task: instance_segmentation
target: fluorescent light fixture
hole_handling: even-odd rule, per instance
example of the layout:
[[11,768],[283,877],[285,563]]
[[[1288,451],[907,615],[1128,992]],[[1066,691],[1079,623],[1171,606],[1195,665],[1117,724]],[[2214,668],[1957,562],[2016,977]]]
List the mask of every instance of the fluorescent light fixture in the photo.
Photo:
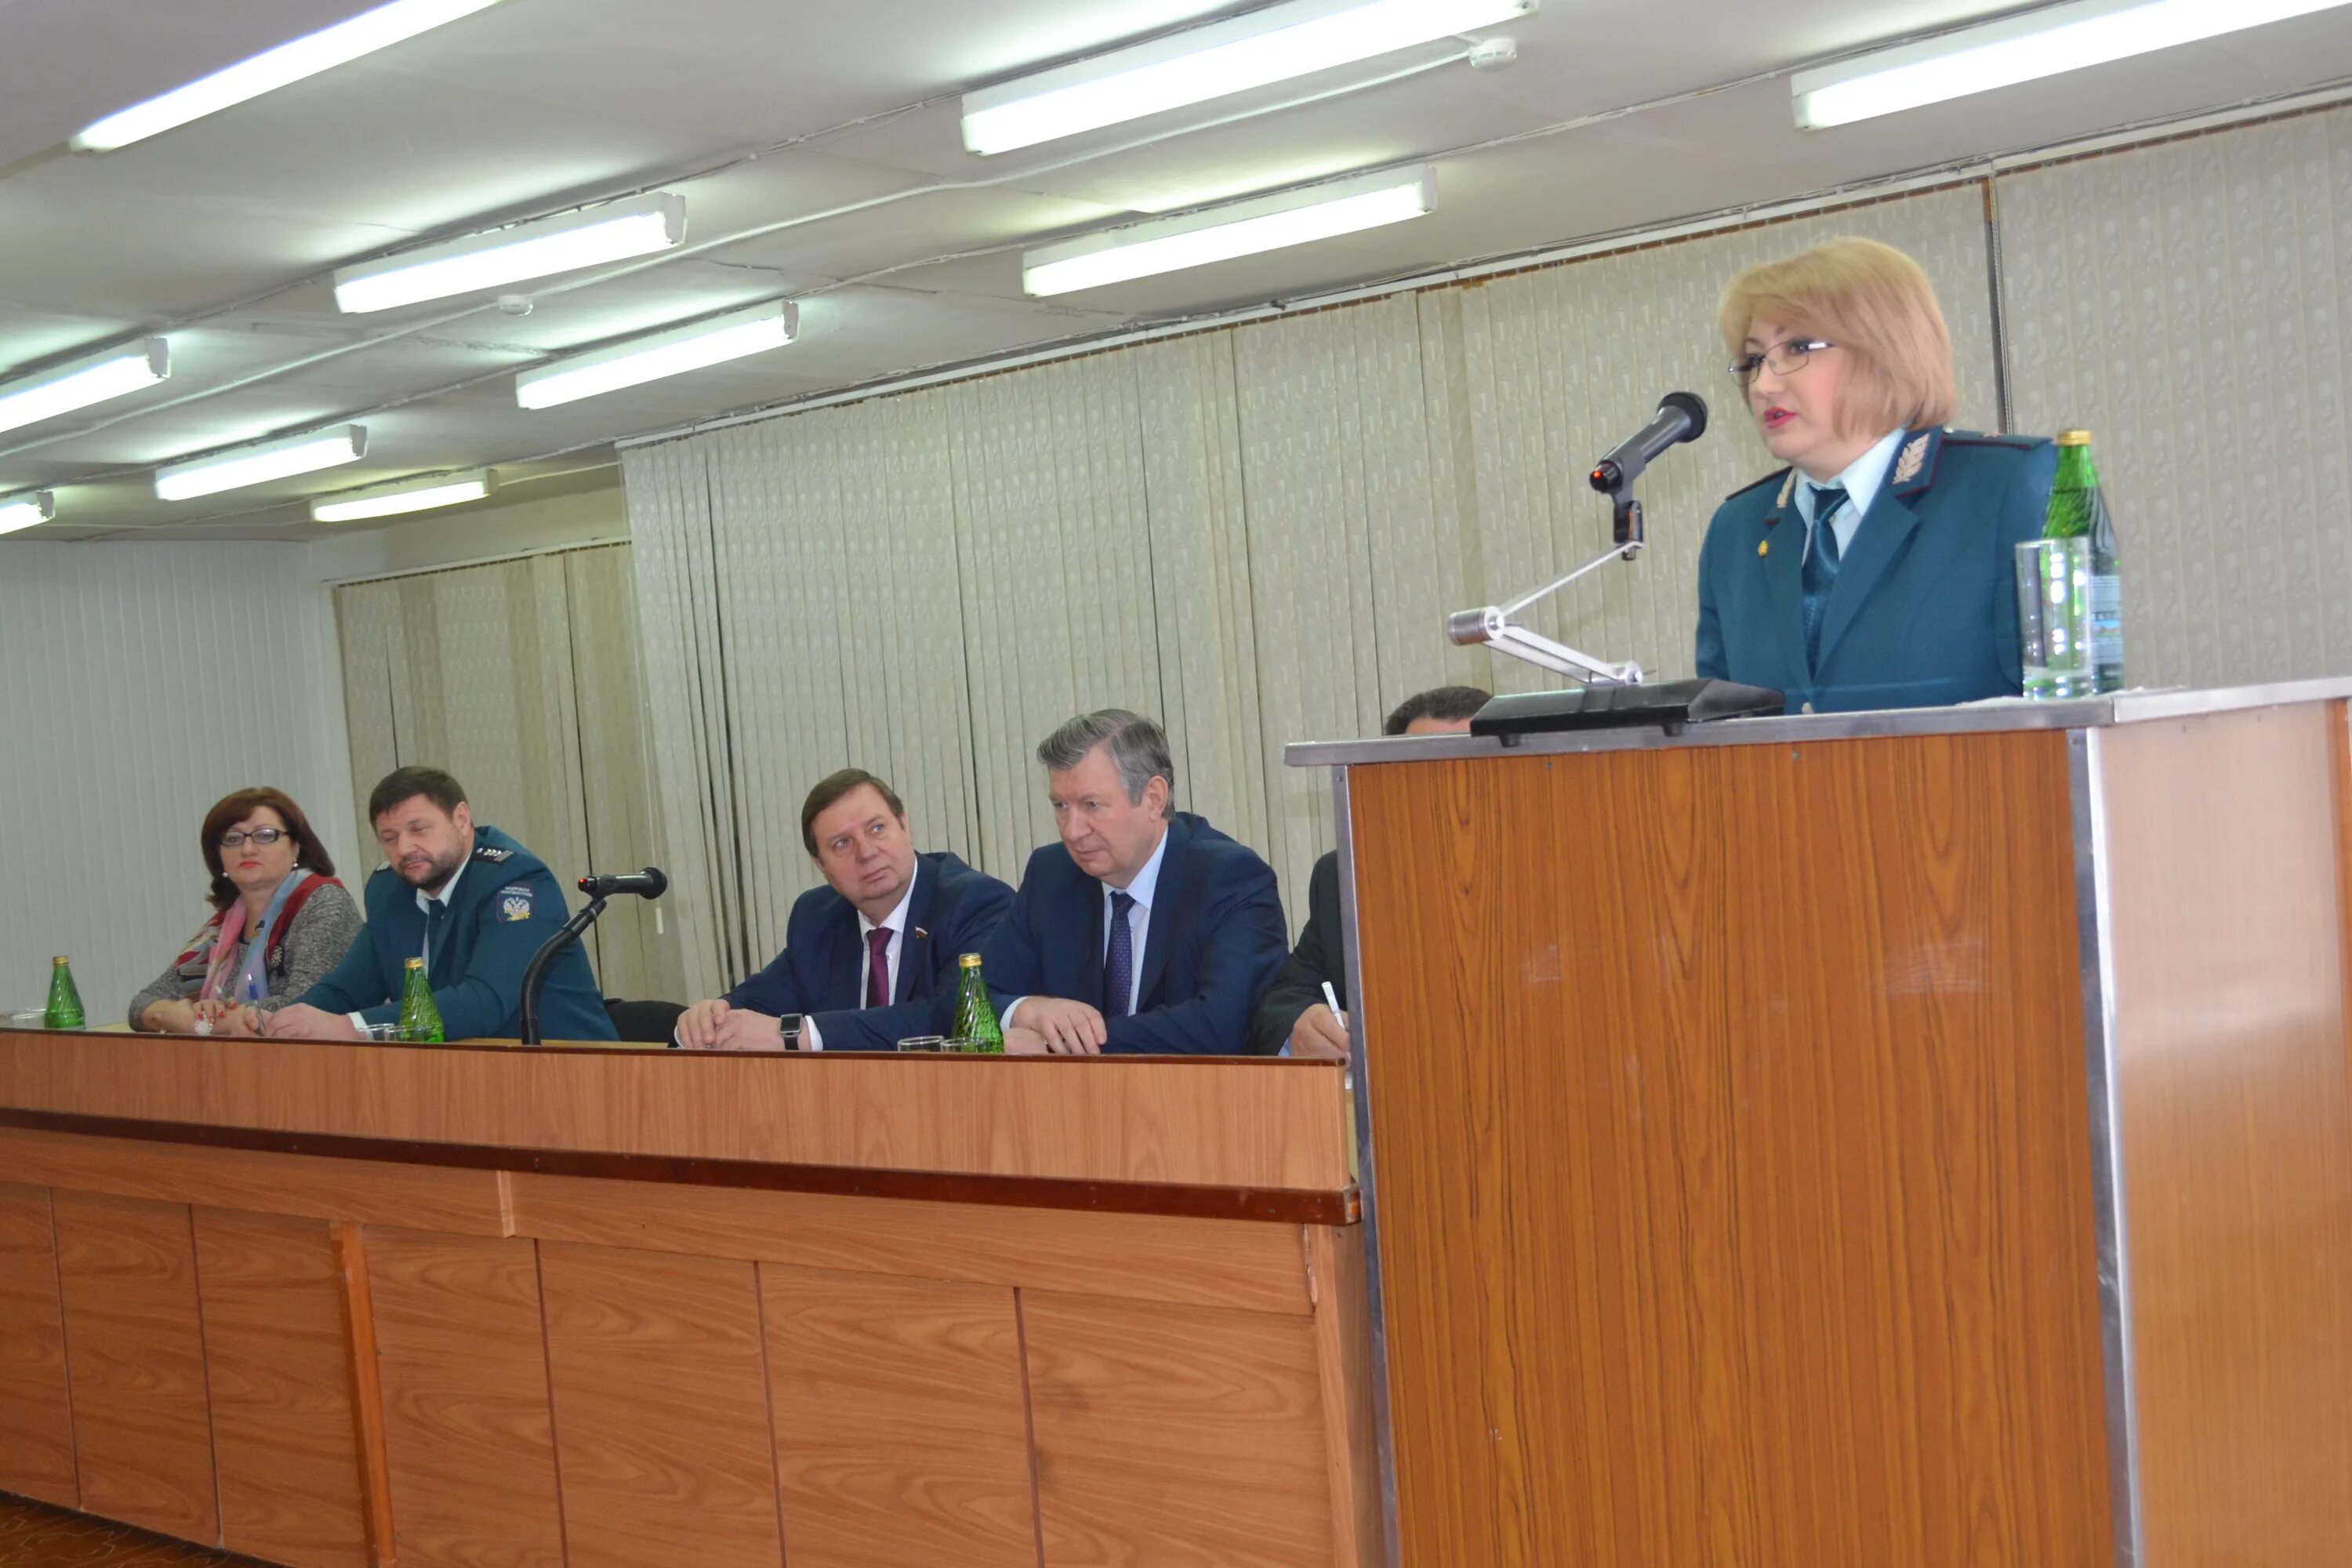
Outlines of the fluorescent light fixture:
[[45,489],[0,499],[0,535],[32,527],[52,520],[55,514],[53,493]]
[[1822,130],[2125,58],[2342,5],[2347,0],[2075,0],[1797,74],[1791,83],[1797,126]]
[[661,251],[680,244],[685,231],[685,200],[666,192],[529,222],[337,269],[334,289],[338,308],[346,312],[375,311]]
[[997,153],[1193,104],[1528,16],[1538,9],[1538,0],[1293,0],[964,95],[962,123],[965,145],[974,153]]
[[94,122],[68,139],[71,150],[87,153],[109,152],[245,101],[486,8],[497,0],[394,0],[333,26],[310,33]]
[[1059,294],[1337,237],[1423,216],[1434,208],[1433,169],[1426,164],[1414,169],[1361,175],[1178,216],[1129,225],[1024,254],[1024,289],[1032,296]]
[[0,383],[0,430],[8,430],[145,388],[166,379],[170,374],[168,340],[154,336],[10,383]]
[[277,440],[237,448],[206,458],[158,468],[153,479],[158,499],[178,500],[233,489],[356,461],[366,454],[365,428],[357,425],[341,425]]
[[495,485],[489,470],[474,470],[370,488],[310,502],[311,519],[320,522],[341,522],[398,515],[467,503],[488,496]]
[[790,343],[797,333],[797,308],[790,301],[772,301],[624,342],[614,346],[569,357],[516,375],[516,402],[524,408],[544,408],[768,351]]

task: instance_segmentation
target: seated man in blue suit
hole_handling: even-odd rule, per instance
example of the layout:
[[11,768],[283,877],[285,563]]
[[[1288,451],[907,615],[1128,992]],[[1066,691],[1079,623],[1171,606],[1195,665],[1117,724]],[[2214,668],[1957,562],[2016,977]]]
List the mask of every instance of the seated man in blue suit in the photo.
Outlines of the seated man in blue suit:
[[[928,1032],[935,998],[954,998],[960,953],[980,951],[1012,900],[1012,889],[947,853],[916,852],[901,801],[886,782],[864,770],[846,769],[826,777],[811,790],[802,811],[803,843],[827,884],[802,894],[788,917],[785,949],[768,966],[721,998],[698,1002],[680,1017],[676,1039],[687,1048],[892,1050],[899,1037]],[[784,1014],[803,1016],[794,1040],[783,1039],[780,1020]]]
[[1005,1030],[1008,1053],[1246,1054],[1252,1011],[1286,955],[1286,931],[1273,870],[1260,857],[1192,814],[1171,811],[1173,766],[1165,735],[1156,722],[1114,708],[1079,716],[1056,730],[1038,748],[1061,840],[1034,851],[1010,910],[983,951],[983,969]]

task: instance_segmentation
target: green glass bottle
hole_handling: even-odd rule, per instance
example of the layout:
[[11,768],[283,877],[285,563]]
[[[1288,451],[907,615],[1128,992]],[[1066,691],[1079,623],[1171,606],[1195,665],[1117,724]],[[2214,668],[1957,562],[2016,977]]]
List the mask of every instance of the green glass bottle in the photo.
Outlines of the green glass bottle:
[[405,978],[398,1026],[398,1038],[408,1043],[444,1043],[444,1026],[427,980],[422,957],[411,957],[406,962]]
[[1003,1036],[982,973],[982,958],[977,952],[960,955],[960,983],[954,1034],[958,1041],[966,1043],[964,1048],[982,1054],[1004,1054]]
[[52,975],[44,1015],[44,1026],[50,1029],[79,1030],[85,1027],[86,1016],[83,1004],[71,973],[68,956],[54,957]]
[[2077,429],[2058,434],[2059,460],[2045,516],[2044,539],[2088,538],[2091,549],[2088,637],[2093,689],[2102,693],[2121,689],[2125,683],[2119,542],[2090,451],[2090,432]]

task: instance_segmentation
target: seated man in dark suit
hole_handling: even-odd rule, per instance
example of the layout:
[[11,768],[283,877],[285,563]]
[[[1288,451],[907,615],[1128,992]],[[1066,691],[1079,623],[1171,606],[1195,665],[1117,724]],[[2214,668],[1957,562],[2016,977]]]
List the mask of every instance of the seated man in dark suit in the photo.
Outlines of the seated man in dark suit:
[[[1259,1005],[1252,1025],[1251,1048],[1257,1054],[1311,1058],[1345,1058],[1350,1049],[1345,1014],[1334,1015],[1322,988],[1328,981],[1344,1010],[1349,1005],[1339,901],[1337,851],[1320,856],[1310,874],[1307,919],[1297,942]],[[1407,699],[1384,721],[1384,736],[1465,733],[1474,716],[1491,697],[1486,691],[1464,685],[1432,689]]]
[[980,951],[1012,900],[1012,889],[947,853],[916,852],[900,800],[886,782],[861,769],[830,774],[811,791],[801,813],[804,846],[827,884],[802,894],[788,917],[785,949],[768,966],[721,998],[698,1002],[679,1018],[677,1043],[688,1048],[787,1049],[779,1019],[789,1013],[803,1016],[793,1045],[803,1049],[891,1050],[900,1037],[928,1032],[935,997],[953,1001],[960,953]]
[[1282,960],[1286,932],[1274,872],[1262,858],[1195,815],[1171,811],[1173,766],[1163,731],[1150,720],[1115,708],[1080,716],[1059,728],[1038,747],[1061,839],[1033,852],[1011,910],[983,951],[983,971],[1005,1028],[1008,1053],[1244,1054],[1251,1010]]

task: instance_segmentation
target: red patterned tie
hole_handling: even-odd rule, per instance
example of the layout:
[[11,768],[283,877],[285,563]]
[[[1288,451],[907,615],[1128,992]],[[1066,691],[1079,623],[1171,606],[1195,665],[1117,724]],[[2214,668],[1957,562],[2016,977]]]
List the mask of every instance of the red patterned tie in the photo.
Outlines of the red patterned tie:
[[888,928],[877,928],[866,935],[870,956],[865,1005],[869,1008],[886,1007],[889,1002],[888,944],[893,933]]

